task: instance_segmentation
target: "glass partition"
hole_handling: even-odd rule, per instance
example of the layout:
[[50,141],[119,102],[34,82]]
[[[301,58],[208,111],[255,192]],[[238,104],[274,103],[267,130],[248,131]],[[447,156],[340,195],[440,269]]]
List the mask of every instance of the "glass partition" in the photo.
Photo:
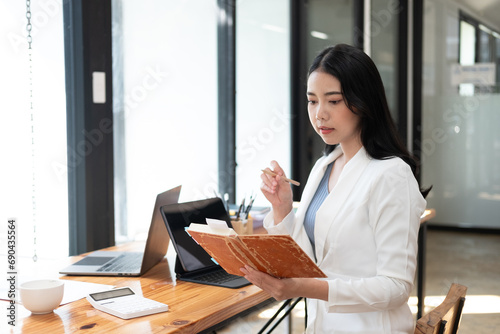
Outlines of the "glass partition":
[[371,0],[371,24],[370,28],[371,46],[370,55],[377,67],[379,71],[383,81],[390,110],[396,125],[398,122],[397,98],[398,90],[398,41],[399,35],[398,16],[403,8],[397,1],[377,0]]
[[[361,33],[354,30],[354,1],[338,1],[310,0],[308,3],[308,10],[306,22],[307,67],[311,64],[320,51],[329,46],[332,46],[340,43],[344,43],[352,45],[357,33]],[[318,159],[321,155],[325,145],[320,137],[314,134],[309,143],[312,148],[311,150]],[[307,113],[307,105],[303,105],[304,113]],[[304,95],[307,82],[304,78]]]
[[352,1],[338,1],[310,0],[308,3],[307,30],[308,59],[307,64],[311,64],[313,60],[316,56],[323,48],[337,44],[342,43],[352,44],[355,36],[354,28],[354,6]]
[[[425,4],[424,47],[423,108],[422,141],[419,143],[422,163],[422,185],[434,186],[428,198],[428,207],[436,208],[436,217],[433,222],[442,225],[485,228],[500,228],[500,219],[500,133],[497,128],[500,123],[500,95],[492,91],[490,85],[479,87],[465,79],[460,80],[452,70],[459,65],[474,65],[475,36],[471,25],[460,20],[459,13],[461,9],[454,1],[427,0]],[[495,79],[498,86],[499,77]],[[500,65],[497,61],[496,68]]]

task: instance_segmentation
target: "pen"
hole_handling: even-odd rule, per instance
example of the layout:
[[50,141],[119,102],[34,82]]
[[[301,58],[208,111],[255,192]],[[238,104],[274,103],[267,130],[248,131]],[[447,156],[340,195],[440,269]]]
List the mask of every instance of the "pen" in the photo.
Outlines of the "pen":
[[[283,176],[281,176],[284,180],[294,185],[299,186],[300,184],[300,183],[294,180],[289,179]],[[277,176],[277,174],[271,171],[265,170],[263,168],[262,172],[268,175],[273,176]]]
[[253,205],[255,199],[256,198],[252,196],[250,199],[250,201],[245,211],[245,219],[248,219],[249,213]]
[[245,198],[243,198],[243,200],[237,212],[236,217],[238,219],[240,215],[240,214],[243,209],[245,202]]

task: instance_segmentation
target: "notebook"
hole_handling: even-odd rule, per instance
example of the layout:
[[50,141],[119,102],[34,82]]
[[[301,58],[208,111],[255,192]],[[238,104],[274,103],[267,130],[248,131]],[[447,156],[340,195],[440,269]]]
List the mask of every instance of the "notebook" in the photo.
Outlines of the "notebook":
[[79,261],[61,270],[59,274],[87,276],[138,276],[142,275],[164,258],[168,248],[169,240],[169,235],[166,229],[159,209],[164,205],[177,203],[180,196],[181,186],[179,186],[159,194],[158,193],[155,203],[145,248],[144,252],[95,251],[91,253]]
[[209,254],[190,237],[186,230],[192,222],[206,224],[206,218],[210,218],[222,220],[227,222],[228,226],[232,227],[229,216],[220,197],[209,199],[168,205],[162,206],[161,213],[174,247],[177,253],[175,268],[177,279],[185,281],[231,288],[239,288],[250,284],[250,282],[243,277],[229,274],[219,265],[213,260]]

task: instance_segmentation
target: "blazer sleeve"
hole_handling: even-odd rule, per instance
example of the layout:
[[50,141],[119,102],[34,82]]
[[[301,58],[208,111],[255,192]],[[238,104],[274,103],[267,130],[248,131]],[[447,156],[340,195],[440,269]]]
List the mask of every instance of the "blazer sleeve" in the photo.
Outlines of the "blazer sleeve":
[[[303,218],[310,200],[314,194],[328,164],[341,154],[340,146],[328,156],[323,156],[317,160],[310,173],[303,192],[300,205],[296,213],[293,209],[281,222],[274,222],[272,209],[267,215],[264,220],[263,225],[269,234],[289,234],[303,249],[312,259],[315,259],[315,255],[311,243],[303,226]],[[309,199],[305,200],[306,194],[309,194]]]
[[262,224],[269,234],[287,234],[291,235],[292,234],[295,217],[293,209],[282,221],[275,224],[274,219],[274,213],[272,209],[266,216]]
[[328,308],[329,312],[367,312],[385,310],[398,307],[407,302],[412,288],[416,265],[418,231],[420,224],[420,217],[425,209],[426,203],[421,194],[417,183],[408,165],[398,158],[399,163],[393,164],[382,173],[377,174],[370,189],[369,200],[367,204],[369,223],[372,229],[376,247],[376,274],[371,277],[358,278],[348,277],[337,277],[329,278],[329,293]]

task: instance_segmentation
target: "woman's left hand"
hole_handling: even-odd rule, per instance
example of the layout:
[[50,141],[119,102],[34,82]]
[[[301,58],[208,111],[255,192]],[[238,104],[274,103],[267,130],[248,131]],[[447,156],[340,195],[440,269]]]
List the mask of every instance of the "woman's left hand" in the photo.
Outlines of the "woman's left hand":
[[288,278],[280,279],[254,269],[247,265],[240,269],[245,275],[246,279],[263,290],[267,292],[274,298],[279,301],[280,301],[292,298],[299,297],[298,292],[298,284],[297,279],[292,278]]
[[245,278],[252,283],[268,293],[274,298],[279,301],[300,297],[313,298],[328,301],[328,284],[326,281],[313,278],[286,278],[280,279],[259,271],[247,265],[239,269],[245,274]]

